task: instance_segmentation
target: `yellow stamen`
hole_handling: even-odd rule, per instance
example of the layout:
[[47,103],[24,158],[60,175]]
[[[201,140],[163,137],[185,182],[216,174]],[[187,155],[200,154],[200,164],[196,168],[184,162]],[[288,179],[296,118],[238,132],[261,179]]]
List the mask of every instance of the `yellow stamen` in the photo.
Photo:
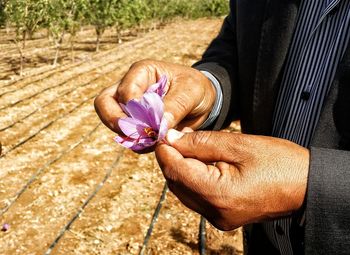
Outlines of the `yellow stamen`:
[[148,128],[144,128],[144,132],[148,135],[148,137],[152,138],[156,138],[157,137],[157,133],[150,127],[146,127]]

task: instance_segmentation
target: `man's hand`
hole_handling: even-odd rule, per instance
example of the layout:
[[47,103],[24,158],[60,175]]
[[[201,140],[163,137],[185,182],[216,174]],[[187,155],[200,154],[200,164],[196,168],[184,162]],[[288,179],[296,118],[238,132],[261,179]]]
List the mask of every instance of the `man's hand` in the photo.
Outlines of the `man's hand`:
[[203,215],[216,227],[223,230],[231,230],[246,224],[288,215],[302,207],[306,191],[309,162],[309,150],[286,140],[269,137],[227,133],[203,131],[186,133],[170,130],[166,139],[168,143],[159,144],[156,149],[156,155],[170,189],[187,207]]
[[165,110],[165,116],[168,122],[168,128],[176,127],[180,128],[186,126],[196,129],[205,121],[210,112],[215,100],[215,90],[207,77],[197,70],[189,67],[159,61],[147,60],[143,60],[133,64],[121,81],[119,85],[115,85],[105,89],[101,93],[95,100],[95,108],[103,123],[108,127],[117,133],[122,134],[117,124],[117,120],[121,117],[126,117],[118,103],[125,103],[131,99],[140,98],[149,86],[157,82],[162,75],[166,75],[169,82],[168,92],[164,98]]

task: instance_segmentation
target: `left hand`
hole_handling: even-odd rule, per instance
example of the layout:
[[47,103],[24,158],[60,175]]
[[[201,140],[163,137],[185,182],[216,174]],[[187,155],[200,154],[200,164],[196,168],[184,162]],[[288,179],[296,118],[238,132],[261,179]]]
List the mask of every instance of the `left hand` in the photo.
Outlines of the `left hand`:
[[302,206],[306,192],[309,163],[309,150],[287,140],[269,137],[209,131],[201,131],[184,133],[171,129],[166,137],[167,143],[159,144],[156,148],[156,156],[171,191],[189,208],[201,214],[215,226],[223,230],[231,230],[246,224],[288,215],[297,210]]

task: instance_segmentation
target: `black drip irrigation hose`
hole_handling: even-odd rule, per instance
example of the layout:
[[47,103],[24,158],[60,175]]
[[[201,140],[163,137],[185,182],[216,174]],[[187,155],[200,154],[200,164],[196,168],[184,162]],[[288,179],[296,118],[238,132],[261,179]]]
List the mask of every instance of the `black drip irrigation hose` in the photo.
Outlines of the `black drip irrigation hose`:
[[165,182],[162,193],[157,206],[155,210],[150,224],[145,237],[144,240],[143,244],[139,253],[139,255],[143,255],[145,252],[147,248],[148,243],[150,238],[151,237],[154,226],[157,221],[162,205],[166,197],[166,194],[168,190],[168,187],[166,183]]
[[[45,92],[59,87],[67,83],[75,80],[76,78],[84,76],[87,72],[81,72],[77,74],[76,74],[57,84],[56,85],[44,88],[39,91],[38,92],[28,96],[20,99],[16,101],[1,107],[0,106],[0,110],[2,110],[16,106],[16,105],[25,101],[33,98]],[[90,72],[94,72],[99,69],[106,66],[110,65],[110,64],[115,61],[110,61],[110,62],[102,64],[88,71],[90,74]],[[0,95],[0,98],[4,95],[17,91],[19,89],[13,89],[15,90],[8,91]],[[87,82],[90,83],[90,81]],[[61,96],[60,94],[59,97]]]
[[[38,77],[30,81],[25,81],[26,82],[24,86],[16,89],[20,89],[25,87],[31,84],[32,83],[40,81],[51,77],[56,74],[60,72],[63,72],[71,68],[75,68],[87,62],[83,60],[75,63],[71,63],[55,68],[47,70],[44,70],[29,76],[25,76],[21,77],[2,86],[0,86],[0,88],[4,88],[13,85],[18,82],[21,82],[27,79],[31,79],[34,76]],[[98,59],[100,59],[113,53],[119,50],[119,48],[113,48],[111,49],[96,55],[92,56],[91,62],[92,61]],[[134,40],[128,45],[125,46],[128,47],[136,47],[139,45],[144,46],[142,45],[147,44],[148,41],[142,41],[138,40]],[[119,58],[115,59],[113,60],[116,61],[124,57],[124,55]]]
[[81,207],[79,208],[77,212],[68,222],[61,230],[58,235],[55,239],[51,244],[48,249],[44,254],[45,255],[50,255],[53,250],[65,233],[69,229],[76,219],[80,218],[79,217],[83,212],[85,208],[89,203],[96,195],[99,192],[106,182],[111,175],[113,171],[117,166],[119,162],[123,155],[124,149],[118,156],[117,158],[106,172],[106,174],[103,180],[97,185],[95,189],[85,201]]
[[99,124],[86,134],[82,136],[80,140],[75,143],[67,148],[67,149],[58,154],[55,158],[49,161],[43,166],[37,169],[27,182],[16,194],[11,200],[10,198],[10,203],[5,207],[4,208],[0,208],[0,216],[4,215],[12,206],[18,199],[29,187],[46,169],[66,155],[77,147],[87,139],[97,130],[100,125],[101,127],[101,123],[99,123]]
[[4,157],[6,155],[18,147],[22,145],[35,137],[42,131],[48,128],[57,121],[63,118],[73,112],[86,103],[90,100],[97,96],[97,94],[94,94],[94,95],[86,99],[80,103],[72,109],[65,113],[64,113],[48,123],[33,134],[16,144],[0,155],[0,158]]
[[[20,123],[34,114],[43,108],[54,102],[56,100],[60,100],[58,99],[66,96],[71,93],[72,93],[81,88],[83,88],[93,84],[93,82],[94,82],[100,78],[102,77],[100,76],[98,77],[93,79],[76,87],[74,87],[71,89],[58,96],[37,108],[33,111],[22,118],[15,121],[9,125],[0,129],[0,132],[12,127],[18,123]],[[112,72],[118,70],[118,68],[114,69],[113,68]]]
[[205,255],[206,253],[206,220],[202,215],[200,219],[199,230],[199,251],[200,255]]

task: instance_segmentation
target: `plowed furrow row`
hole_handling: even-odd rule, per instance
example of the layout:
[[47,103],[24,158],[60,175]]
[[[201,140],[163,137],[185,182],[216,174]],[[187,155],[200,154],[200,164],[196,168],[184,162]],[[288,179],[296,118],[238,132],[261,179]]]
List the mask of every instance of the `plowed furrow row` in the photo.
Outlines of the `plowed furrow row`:
[[[49,107],[51,103],[56,101],[61,100],[68,96],[68,97],[77,90],[85,87],[95,83],[104,73],[111,72],[116,65],[106,65],[104,69],[100,69],[82,76],[77,79],[72,79],[72,80],[57,87],[53,94],[52,91],[46,91],[46,93],[39,93],[34,96],[30,98],[32,100],[24,100],[19,104],[11,108],[11,110],[7,109],[0,110],[0,117],[1,123],[0,128],[0,132],[5,130],[13,126],[18,122],[22,122],[33,114],[39,111],[43,114],[46,114],[45,110],[48,105]],[[64,109],[63,104],[56,109]],[[85,96],[85,94],[82,94],[81,97]],[[6,114],[10,112],[13,114]]]
[[[103,251],[104,254],[139,254],[145,235],[147,231],[164,185],[164,181],[156,162],[152,154],[141,155],[137,155],[129,151],[125,151],[123,158],[117,170],[113,172],[109,180],[93,200],[89,204],[85,209],[83,214],[78,218],[55,247],[51,254],[98,254],[98,251]],[[162,215],[164,206],[159,214]],[[159,236],[159,232],[152,234]]]
[[14,197],[10,198],[7,199],[8,202],[5,208],[0,208],[0,217],[10,209],[10,208],[16,201],[29,187],[43,172],[44,171],[54,163],[61,159],[62,157],[66,155],[78,146],[93,134],[101,124],[99,124],[96,126],[90,131],[86,134],[83,135],[80,140],[73,144],[72,144],[66,149],[57,154],[56,157],[50,160],[43,166],[36,170],[35,170],[34,174],[30,177],[23,187],[16,193]]
[[[160,194],[164,186],[164,179],[153,153],[140,155],[124,149],[113,141],[115,134],[102,125],[94,110],[93,99],[101,89],[117,83],[132,63],[143,58],[157,59],[191,66],[198,59],[210,40],[218,31],[221,20],[180,20],[161,29],[147,33],[132,41],[123,43],[112,49],[97,54],[90,52],[77,52],[77,59],[85,53],[88,60],[60,66],[54,69],[41,67],[42,63],[35,60],[46,52],[37,51],[38,55],[32,56],[24,71],[28,75],[16,81],[0,81],[0,140],[4,154],[0,159],[0,224],[8,223],[11,227],[7,232],[0,232],[0,253],[5,255],[32,254],[139,254],[143,246],[145,254],[198,254],[198,226],[200,218],[197,214],[184,207],[174,195],[168,192],[167,199],[158,204]],[[222,234],[207,224],[207,252],[217,254],[236,254],[235,232],[228,236]],[[84,40],[78,39],[84,49],[92,47],[95,37],[86,31]],[[30,42],[26,60],[32,52],[36,52]],[[62,56],[69,54],[68,47],[62,47]],[[111,42],[105,42],[103,50],[113,46]],[[34,70],[30,64],[38,64],[39,70]],[[62,59],[60,63],[68,63],[68,58]],[[6,78],[10,80],[12,74],[5,74]],[[0,74],[4,67],[0,63]]]
[[[77,61],[77,62],[64,65],[58,67],[48,71],[44,68],[42,72],[36,73],[28,77],[24,77],[14,81],[9,82],[5,82],[0,88],[2,88],[2,93],[6,93],[10,91],[12,92],[16,89],[23,88],[33,83],[41,81],[46,78],[50,78],[51,76],[59,74],[60,75],[64,75],[64,72],[71,69],[75,67],[79,67],[81,65],[86,63],[86,61]],[[142,37],[129,42],[119,45],[117,45],[112,49],[98,53],[93,53],[89,62],[92,67],[98,63],[100,58],[104,63],[105,59],[104,58],[114,54],[121,54],[121,56],[130,51],[130,49],[142,47],[150,43],[158,38],[157,35],[146,34]]]
[[[62,227],[67,225],[75,216],[81,207],[86,204],[91,200],[91,196],[96,190],[100,183],[104,183],[106,176],[106,172],[102,169],[107,169],[123,151],[120,147],[111,146],[110,142],[110,137],[105,135],[106,131],[104,128],[100,127],[87,139],[47,168],[37,179],[36,178],[0,219],[1,222],[10,222],[12,230],[0,240],[0,247],[10,254],[28,254],[28,250],[37,254],[43,254],[60,234],[62,231]],[[107,156],[104,160],[96,160],[102,153]],[[51,189],[52,185],[55,185],[55,189]],[[18,246],[18,243],[26,244]],[[39,222],[40,226],[36,227]]]
[[16,143],[11,145],[6,148],[6,146],[0,158],[4,157],[9,153],[38,135],[40,133],[51,126],[54,123],[58,120],[61,119],[70,114],[76,110],[96,96],[96,94],[84,100],[72,109],[70,111],[63,113],[65,114],[60,115],[51,121],[50,121],[30,135],[29,137],[25,137],[21,139]]
[[57,236],[54,240],[50,245],[48,249],[45,253],[45,255],[49,255],[55,247],[66,232],[70,227],[78,218],[82,213],[85,208],[89,203],[97,194],[105,184],[111,175],[113,170],[117,167],[120,160],[123,154],[120,152],[116,159],[110,167],[106,171],[106,173],[103,179],[96,187],[87,199],[83,202],[82,206],[78,208],[77,212],[73,216],[68,222],[60,231]]
[[[21,90],[16,88],[11,91],[11,93],[5,94],[1,97],[0,106],[0,110],[10,107],[14,106],[22,101],[30,99],[39,94],[48,90],[56,88],[69,81],[76,78],[81,76],[88,72],[91,72],[98,69],[98,68],[102,68],[112,63],[118,63],[116,62],[124,57],[127,54],[122,52],[116,55],[110,54],[103,59],[96,63],[92,62],[86,62],[79,66],[72,68],[68,70],[64,73],[58,73],[59,77],[55,76],[37,83],[33,83],[29,86],[22,87]],[[144,46],[144,44],[134,46],[133,50],[142,49]],[[150,41],[142,42],[151,44],[155,42],[158,38],[151,38]]]
[[[90,111],[91,107],[89,100],[89,104],[85,104],[81,109],[81,112],[75,111],[64,119],[61,119],[49,127],[43,132],[39,133],[36,137],[10,153],[5,157],[0,160],[0,166],[1,170],[0,175],[1,182],[0,183],[0,208],[4,208],[8,206],[12,200],[23,186],[25,186],[27,180],[39,169],[45,166],[48,162],[52,161],[60,154],[79,141],[83,135],[89,132],[100,123],[97,118],[93,119],[93,113]],[[70,121],[70,127],[73,129],[64,131],[56,129],[61,126],[64,126],[65,120]],[[110,140],[114,136],[110,136]]]

